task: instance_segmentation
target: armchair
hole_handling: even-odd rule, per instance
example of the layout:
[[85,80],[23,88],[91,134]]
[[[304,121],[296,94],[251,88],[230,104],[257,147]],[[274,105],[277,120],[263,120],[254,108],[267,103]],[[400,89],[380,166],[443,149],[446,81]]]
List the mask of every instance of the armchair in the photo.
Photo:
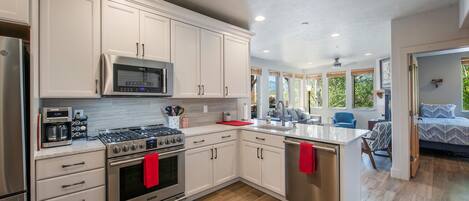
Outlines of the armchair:
[[[391,150],[392,134],[392,122],[380,122],[375,125],[372,131],[368,132],[362,139],[363,140],[362,147],[362,153],[365,153],[369,155],[372,164],[374,169],[376,169],[376,165],[372,154],[378,155],[379,154],[374,153],[377,151],[387,151],[389,157],[392,161]],[[386,156],[384,155],[379,155],[380,156]]]
[[356,124],[357,122],[353,114],[354,113],[346,112],[338,112],[336,113],[335,113],[334,117],[332,117],[333,124],[335,127],[352,128],[356,128]]

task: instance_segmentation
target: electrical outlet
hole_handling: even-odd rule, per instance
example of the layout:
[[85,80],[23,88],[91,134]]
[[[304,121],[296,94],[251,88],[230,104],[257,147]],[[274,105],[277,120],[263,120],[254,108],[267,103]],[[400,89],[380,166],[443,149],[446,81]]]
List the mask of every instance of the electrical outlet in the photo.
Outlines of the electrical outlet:
[[203,113],[207,113],[208,111],[208,105],[204,105],[203,108]]

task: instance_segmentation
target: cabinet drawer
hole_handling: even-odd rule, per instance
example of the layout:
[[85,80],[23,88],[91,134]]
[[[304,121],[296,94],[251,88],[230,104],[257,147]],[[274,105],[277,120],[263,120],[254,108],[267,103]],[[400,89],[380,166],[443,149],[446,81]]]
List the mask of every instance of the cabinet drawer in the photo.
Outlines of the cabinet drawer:
[[215,144],[217,140],[217,136],[214,134],[208,134],[206,135],[201,135],[192,137],[188,137],[186,140],[186,148],[189,149]]
[[41,160],[36,161],[36,170],[37,180],[39,180],[59,176],[80,172],[100,168],[105,166],[105,155],[104,151],[99,151],[97,152],[92,152],[61,157],[54,158]]
[[99,169],[78,173],[75,174],[37,181],[37,196],[38,200],[44,200],[50,198],[68,194],[104,185],[105,183],[105,173],[104,168]]
[[64,196],[51,199],[47,200],[48,201],[104,201],[105,199],[105,186],[99,186],[101,187],[94,188],[87,190],[79,192]]
[[279,136],[268,134],[261,133],[257,132],[247,131],[242,131],[242,139],[244,140],[253,142],[265,145],[277,147],[282,148],[284,148],[284,144],[283,142],[284,138],[283,136]]
[[234,140],[238,139],[238,131],[234,130],[233,131],[229,131],[223,132],[213,134],[211,135],[215,135],[216,142],[214,143],[220,143]]

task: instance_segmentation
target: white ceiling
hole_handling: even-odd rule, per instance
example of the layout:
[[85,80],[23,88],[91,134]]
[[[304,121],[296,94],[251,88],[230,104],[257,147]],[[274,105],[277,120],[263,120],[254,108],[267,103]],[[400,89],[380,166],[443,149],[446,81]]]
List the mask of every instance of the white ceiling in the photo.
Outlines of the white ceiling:
[[[284,63],[297,68],[310,68],[333,64],[333,57],[341,57],[342,64],[348,64],[380,57],[389,56],[391,49],[391,20],[397,18],[434,9],[456,3],[458,0],[166,0],[168,1],[215,18],[249,29],[256,33],[252,41],[251,55],[257,57]],[[253,19],[258,15],[266,16],[266,20],[262,22],[257,22]],[[329,37],[333,33],[341,33],[340,37],[335,38]],[[368,52],[374,54],[371,56],[364,56]],[[303,25],[302,22],[308,22],[308,25]],[[264,54],[263,50],[271,50]]]

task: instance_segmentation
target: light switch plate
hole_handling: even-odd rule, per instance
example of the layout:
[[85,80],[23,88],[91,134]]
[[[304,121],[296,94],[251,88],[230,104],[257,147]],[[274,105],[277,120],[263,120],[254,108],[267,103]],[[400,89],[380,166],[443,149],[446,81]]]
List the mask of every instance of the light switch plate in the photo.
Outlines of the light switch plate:
[[203,113],[207,113],[208,111],[208,105],[204,105],[203,108]]

